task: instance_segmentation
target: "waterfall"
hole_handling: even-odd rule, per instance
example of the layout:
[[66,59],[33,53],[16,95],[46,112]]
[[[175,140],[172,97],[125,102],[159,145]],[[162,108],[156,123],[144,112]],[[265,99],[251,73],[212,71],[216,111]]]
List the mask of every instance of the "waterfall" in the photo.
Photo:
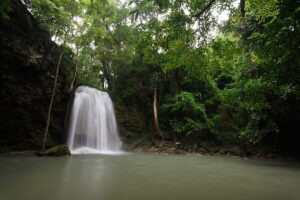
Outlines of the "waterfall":
[[76,89],[75,93],[75,97],[71,113],[70,120],[68,138],[68,145],[72,154],[116,154],[121,153],[121,142],[118,135],[117,123],[116,122],[113,104],[108,94],[108,93],[92,88],[85,86],[81,86]]

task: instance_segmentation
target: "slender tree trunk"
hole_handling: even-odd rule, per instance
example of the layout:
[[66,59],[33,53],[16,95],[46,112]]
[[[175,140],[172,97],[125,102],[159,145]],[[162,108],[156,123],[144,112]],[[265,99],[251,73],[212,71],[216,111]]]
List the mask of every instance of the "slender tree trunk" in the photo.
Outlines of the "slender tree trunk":
[[47,140],[48,132],[51,116],[52,107],[55,93],[56,89],[57,82],[60,66],[64,50],[62,50],[59,56],[59,59],[57,64],[56,71],[55,79],[52,92],[50,103],[49,105],[47,118],[46,125],[44,133],[43,143],[42,146],[42,150],[46,149],[45,148],[46,140]]
[[240,0],[240,6],[241,16],[244,17],[245,15],[245,0]]
[[179,94],[178,93],[180,88],[179,87],[179,68],[175,69],[175,95]]
[[156,129],[161,137],[163,139],[164,139],[164,135],[160,128],[159,123],[157,108],[157,89],[155,86],[154,93],[153,104],[154,120]]
[[112,77],[112,92],[114,95],[115,91],[115,77]]
[[110,74],[109,65],[110,64],[108,64],[104,61],[102,61],[102,70],[104,78],[105,79],[107,83],[107,87],[109,91],[112,91],[112,78]]
[[[74,85],[75,79],[76,81],[77,69],[77,62],[75,58],[76,57],[73,57],[74,71],[72,80],[70,85],[69,92],[69,93],[72,92]],[[78,52],[78,51],[77,49],[76,56],[77,58]]]
[[[73,101],[73,97],[74,95],[72,91],[73,91],[74,87],[74,83],[76,79],[77,71],[77,63],[75,57],[73,57],[74,71],[71,83],[70,82],[70,86],[68,90],[69,94],[69,100],[67,106],[67,111],[65,115],[64,123],[64,127],[66,131],[67,129],[69,116],[70,116],[71,105]],[[76,57],[78,54],[77,52]]]

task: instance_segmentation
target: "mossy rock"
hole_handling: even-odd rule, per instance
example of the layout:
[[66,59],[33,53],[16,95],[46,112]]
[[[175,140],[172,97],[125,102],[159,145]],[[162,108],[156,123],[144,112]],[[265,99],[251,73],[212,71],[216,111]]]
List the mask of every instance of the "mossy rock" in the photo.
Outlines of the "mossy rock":
[[70,156],[71,154],[71,153],[67,145],[60,145],[53,147],[45,151],[36,152],[36,155],[39,156]]

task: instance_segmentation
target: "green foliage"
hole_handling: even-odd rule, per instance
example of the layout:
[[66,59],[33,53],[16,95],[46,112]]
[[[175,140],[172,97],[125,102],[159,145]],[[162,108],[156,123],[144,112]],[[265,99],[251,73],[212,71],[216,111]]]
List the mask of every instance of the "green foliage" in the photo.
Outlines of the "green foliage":
[[173,132],[177,134],[186,135],[192,134],[199,133],[204,130],[205,131],[211,127],[207,118],[206,111],[204,105],[198,102],[197,99],[201,99],[201,94],[195,94],[188,92],[182,92],[174,97],[169,98],[169,103],[163,104],[161,107],[164,113],[168,113],[168,118],[170,118],[168,122]]
[[[247,145],[270,143],[277,145],[282,142],[277,138],[289,140],[297,139],[296,134],[291,130],[298,127],[300,91],[299,84],[300,54],[299,50],[300,36],[300,12],[299,1],[288,0],[284,1],[274,0],[246,0],[245,15],[241,16],[241,9],[232,7],[230,18],[227,22],[218,25],[220,33],[214,37],[210,35],[212,28],[216,28],[216,19],[213,15],[213,10],[224,10],[230,7],[232,0],[215,0],[210,7],[206,7],[210,1],[199,0],[181,1],[131,0],[128,5],[119,5],[114,1],[75,1],[49,0],[45,1],[31,0],[34,15],[52,34],[61,40],[66,39],[68,44],[73,50],[77,58],[78,70],[77,83],[83,84],[109,91],[120,105],[140,111],[146,119],[145,132],[153,133],[153,93],[157,90],[159,119],[165,132],[175,133],[176,137],[198,136],[208,134],[221,144],[237,143]],[[133,138],[135,134],[125,130],[124,135]]]
[[261,21],[261,22],[271,17],[274,17],[279,14],[279,10],[278,6],[279,0],[267,0],[269,1],[261,0],[249,0],[251,1],[246,1],[246,9],[247,9],[251,11],[247,14],[254,15],[255,15],[257,20]]
[[11,0],[1,0],[0,5],[0,19],[8,20],[9,19],[8,14],[8,13],[12,11],[12,6],[11,2],[12,4]]
[[31,0],[31,9],[33,13],[43,27],[47,30],[49,30],[52,35],[59,34],[63,35],[66,30],[64,29],[69,29],[72,18],[73,13],[72,14],[71,9],[73,12],[74,3],[76,1],[70,0],[65,1],[55,0],[42,0],[44,1],[36,0]]

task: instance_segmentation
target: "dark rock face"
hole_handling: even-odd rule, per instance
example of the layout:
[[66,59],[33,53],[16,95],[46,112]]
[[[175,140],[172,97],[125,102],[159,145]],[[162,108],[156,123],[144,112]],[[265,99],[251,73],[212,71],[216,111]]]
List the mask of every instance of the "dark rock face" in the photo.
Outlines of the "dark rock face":
[[[55,76],[55,71],[60,51],[59,47],[51,41],[49,34],[40,28],[26,8],[20,1],[13,0],[13,10],[9,15],[9,20],[0,19],[0,120],[1,124],[0,129],[0,152],[3,151],[36,149],[40,147],[42,143],[43,133],[46,121],[48,108]],[[58,81],[53,107],[47,146],[53,146],[64,141],[64,120],[68,100],[66,76],[63,69],[67,59],[63,59],[60,74]]]

